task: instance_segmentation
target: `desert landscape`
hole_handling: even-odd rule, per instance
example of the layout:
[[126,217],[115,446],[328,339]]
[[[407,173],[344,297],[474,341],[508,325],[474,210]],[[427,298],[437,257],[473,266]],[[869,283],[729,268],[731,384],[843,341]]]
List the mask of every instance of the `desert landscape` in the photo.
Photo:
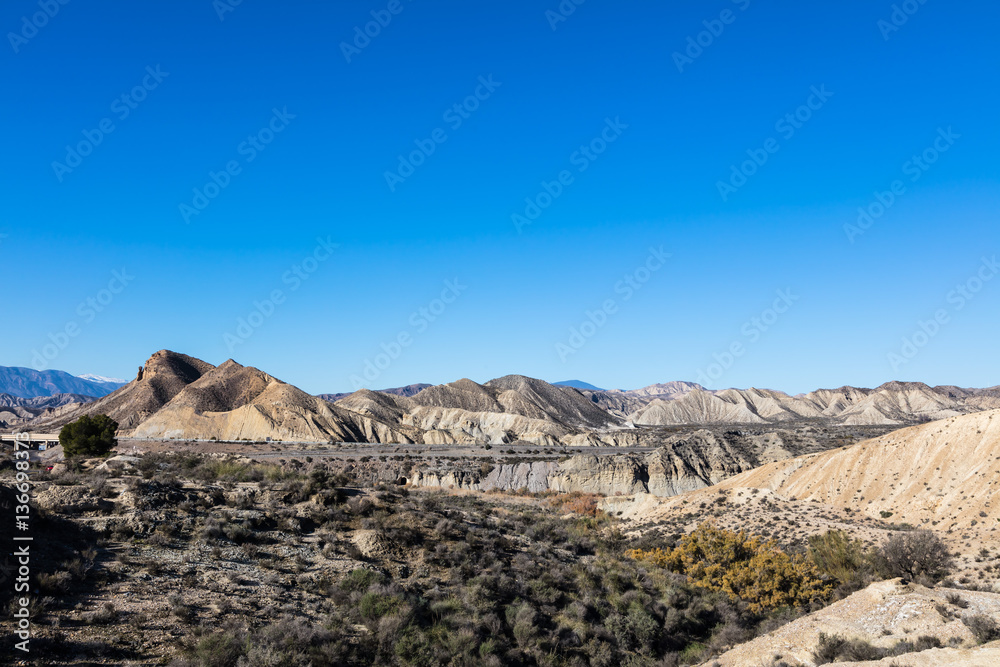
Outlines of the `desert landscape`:
[[[3,395],[9,432],[52,433],[85,418],[107,415],[117,423],[116,448],[102,457],[66,455],[61,444],[31,452],[33,512],[49,539],[34,544],[43,566],[35,575],[31,619],[47,665],[484,664],[816,665],[834,661],[860,665],[990,665],[1000,656],[1000,503],[1000,414],[996,390],[891,383],[875,389],[844,387],[796,396],[756,389],[713,392],[689,383],[669,383],[631,391],[583,390],[524,377],[316,397],[231,359],[218,366],[164,349],[149,357],[133,380],[99,398],[57,393],[44,400]],[[4,470],[6,502],[14,502],[15,468]],[[759,570],[753,582],[726,579],[746,565]],[[682,561],[684,550],[694,550],[695,563]]]
[[577,0],[434,1],[8,0],[2,4],[4,101],[0,403],[0,665],[36,667],[1000,667],[1000,261],[998,257],[1000,3],[983,0],[600,2]]

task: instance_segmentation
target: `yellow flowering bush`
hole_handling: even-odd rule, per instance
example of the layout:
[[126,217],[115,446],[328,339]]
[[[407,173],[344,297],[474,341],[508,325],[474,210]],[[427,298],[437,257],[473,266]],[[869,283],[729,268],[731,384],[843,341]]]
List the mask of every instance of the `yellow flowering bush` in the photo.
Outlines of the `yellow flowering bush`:
[[815,566],[803,557],[782,552],[773,540],[764,542],[760,538],[718,528],[709,523],[704,523],[682,539],[675,549],[630,550],[627,555],[636,560],[684,574],[692,584],[709,590],[725,592],[731,599],[746,602],[751,612],[757,613],[784,607],[803,606],[814,600],[828,598],[832,590],[832,584],[824,581]]

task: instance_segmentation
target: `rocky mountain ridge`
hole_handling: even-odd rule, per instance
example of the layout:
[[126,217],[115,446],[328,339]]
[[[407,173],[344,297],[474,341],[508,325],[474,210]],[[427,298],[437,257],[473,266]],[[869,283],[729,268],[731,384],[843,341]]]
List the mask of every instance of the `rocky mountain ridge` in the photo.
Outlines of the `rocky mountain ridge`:
[[[98,400],[80,405],[65,405],[35,414],[29,425],[33,431],[53,430],[82,414],[107,414],[119,422],[123,436],[169,439],[271,440],[325,442],[417,443],[438,445],[528,443],[550,446],[632,446],[650,443],[658,427],[752,425],[771,428],[812,424],[842,427],[893,427],[939,419],[1000,407],[1000,389],[967,389],[895,382],[872,389],[845,387],[792,396],[775,390],[759,389],[709,391],[694,383],[672,382],[632,391],[594,391],[554,385],[521,375],[509,375],[480,384],[468,379],[432,386],[418,385],[381,392],[361,390],[332,402],[306,393],[262,371],[230,360],[219,366],[163,349],[152,356],[128,385]],[[10,413],[24,420],[31,415]]]
[[376,442],[412,442],[411,432],[339,408],[283,382],[257,369],[243,366],[231,359],[217,367],[198,359],[162,349],[153,355],[139,370],[136,379],[117,391],[99,400],[64,411],[54,416],[43,416],[31,423],[33,430],[54,430],[84,414],[106,414],[119,422],[119,436],[157,439],[278,440]]
[[[409,397],[418,393],[424,389],[431,387],[432,385],[424,383],[418,383],[400,387],[377,390],[380,393]],[[335,402],[352,394],[354,392],[343,392],[345,393],[322,394],[316,395],[320,398],[329,402]]]
[[58,409],[68,406],[77,406],[93,401],[95,397],[76,394],[58,394],[51,396],[41,396],[29,398],[24,398],[0,393],[0,428],[12,428],[38,418],[43,415],[54,415]]

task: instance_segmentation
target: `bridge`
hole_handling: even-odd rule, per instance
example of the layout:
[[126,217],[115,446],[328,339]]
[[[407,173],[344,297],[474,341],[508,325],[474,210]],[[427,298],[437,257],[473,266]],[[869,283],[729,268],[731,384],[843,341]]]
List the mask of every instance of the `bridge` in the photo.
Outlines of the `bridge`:
[[29,444],[31,449],[36,449],[40,445],[44,444],[48,448],[59,444],[59,434],[33,433],[14,433],[8,434],[0,434],[0,442],[10,442],[12,443],[16,441]]

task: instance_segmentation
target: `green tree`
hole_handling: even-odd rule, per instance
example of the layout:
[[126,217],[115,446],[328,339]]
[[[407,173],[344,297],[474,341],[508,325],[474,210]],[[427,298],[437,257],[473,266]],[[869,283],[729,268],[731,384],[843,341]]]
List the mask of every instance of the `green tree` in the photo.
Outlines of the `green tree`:
[[66,425],[60,430],[59,441],[65,456],[102,456],[108,453],[117,444],[116,437],[118,423],[106,415],[101,414],[92,417],[85,415],[81,417],[76,421]]

